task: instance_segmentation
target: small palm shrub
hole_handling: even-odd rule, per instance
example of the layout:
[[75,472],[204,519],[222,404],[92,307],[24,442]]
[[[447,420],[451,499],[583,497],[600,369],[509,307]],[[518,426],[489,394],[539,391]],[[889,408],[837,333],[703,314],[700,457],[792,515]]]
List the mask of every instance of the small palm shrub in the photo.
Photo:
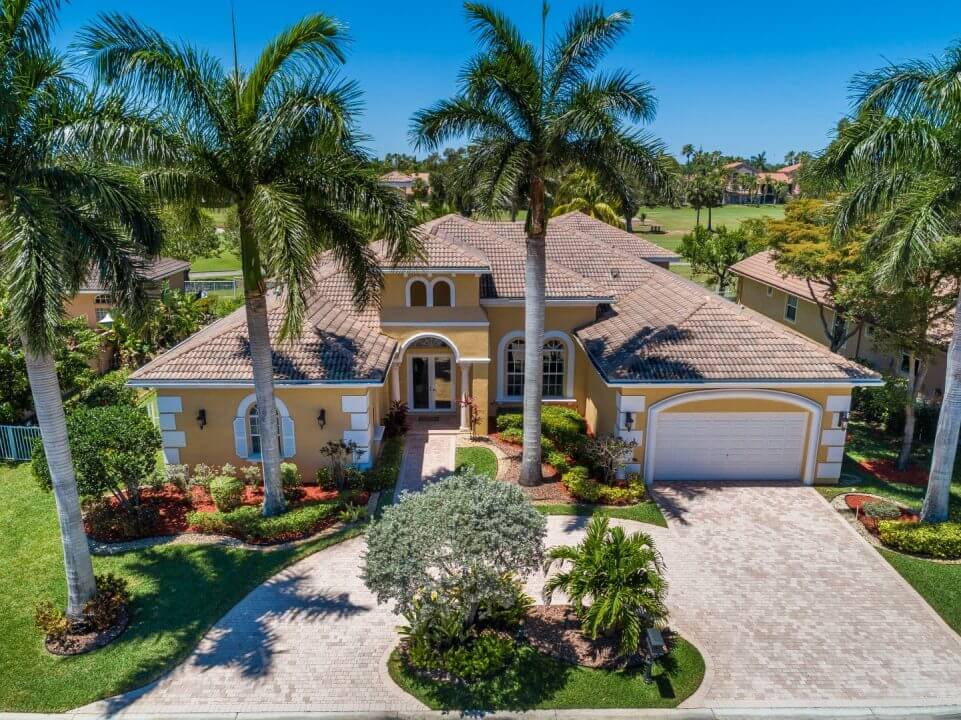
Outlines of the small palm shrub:
[[548,604],[558,588],[566,593],[581,621],[584,634],[594,639],[601,635],[619,635],[619,654],[628,655],[638,652],[642,632],[646,627],[663,626],[669,614],[664,601],[667,586],[663,574],[663,563],[650,535],[640,532],[628,535],[619,527],[610,527],[607,517],[594,516],[588,528],[586,537],[579,545],[555,547],[548,550],[544,565],[545,573],[556,565],[565,568],[548,579],[543,588],[544,599]]
[[244,489],[244,482],[235,476],[221,475],[213,478],[209,484],[209,491],[212,499],[218,510],[225,513],[231,512],[241,506]]

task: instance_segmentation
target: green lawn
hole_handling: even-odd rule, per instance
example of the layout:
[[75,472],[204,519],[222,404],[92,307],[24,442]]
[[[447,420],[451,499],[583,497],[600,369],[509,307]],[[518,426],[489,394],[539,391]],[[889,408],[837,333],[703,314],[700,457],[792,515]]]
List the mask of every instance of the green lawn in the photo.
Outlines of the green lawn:
[[468,467],[473,467],[475,471],[492,479],[496,478],[498,467],[498,463],[497,458],[493,452],[485,447],[460,447],[456,448],[455,462],[457,473]]
[[192,261],[190,269],[192,273],[204,272],[227,271],[235,271],[239,276],[241,269],[241,262],[239,256],[231,252],[227,251],[215,256],[204,258],[199,258]]
[[956,632],[961,633],[961,564],[953,564],[937,563],[918,558],[911,557],[885,550],[879,550],[886,560],[895,568]]
[[643,502],[636,505],[620,507],[572,504],[534,504],[540,512],[549,515],[591,516],[596,514],[614,518],[626,519],[656,525],[662,527],[667,527],[667,523],[663,515],[655,503],[651,502]]
[[[666,206],[660,206],[653,208],[644,208],[642,212],[646,213],[646,222],[661,225],[665,232],[664,234],[642,233],[648,239],[672,251],[676,251],[682,236],[693,231],[696,220],[696,211],[688,206],[677,208]],[[784,204],[755,206],[749,205],[726,205],[712,210],[712,226],[723,225],[736,228],[743,220],[768,217],[781,218],[784,213]],[[701,210],[701,225],[707,225],[707,211]],[[639,223],[640,214],[637,219]]]
[[205,632],[247,593],[286,566],[321,549],[363,532],[356,527],[293,549],[264,552],[208,546],[163,546],[115,557],[93,559],[97,573],[114,572],[129,578],[133,600],[133,621],[120,639],[95,653],[72,658],[58,658],[47,654],[33,620],[34,603],[45,598],[65,606],[66,595],[59,535],[53,497],[41,491],[31,477],[28,465],[1,465],[0,485],[6,496],[0,507],[0,547],[4,547],[4,560],[0,567],[0,609],[4,638],[0,650],[0,712],[59,712],[139,686],[153,679],[188,654]]
[[426,681],[407,671],[396,652],[391,656],[388,667],[391,676],[400,687],[433,709],[492,711],[501,709],[644,708],[666,708],[675,707],[694,692],[702,682],[705,669],[703,658],[694,646],[681,639],[676,643],[665,669],[655,668],[653,684],[645,684],[641,670],[614,672],[573,666],[541,654],[526,645],[522,648],[513,664],[493,679],[464,686],[457,686]]

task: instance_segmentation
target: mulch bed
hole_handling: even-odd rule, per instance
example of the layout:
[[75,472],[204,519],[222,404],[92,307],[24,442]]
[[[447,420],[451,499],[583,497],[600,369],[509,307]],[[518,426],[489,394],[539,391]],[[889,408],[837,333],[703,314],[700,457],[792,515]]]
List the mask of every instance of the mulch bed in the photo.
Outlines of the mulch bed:
[[904,470],[897,469],[895,461],[887,459],[879,460],[863,460],[858,462],[859,467],[884,481],[911,485],[919,487],[926,487],[928,480],[928,471],[924,468],[913,465]]
[[519,485],[522,450],[520,445],[509,443],[501,439],[498,433],[489,435],[490,440],[505,453],[510,465],[505,480],[519,486],[529,500],[557,504],[571,504],[577,502],[571,495],[561,481],[561,474],[552,466],[546,463],[542,464],[543,482],[535,487],[527,487]]
[[[875,496],[859,494],[847,494],[844,499],[847,507],[854,511],[858,519],[865,528],[875,536],[878,534],[877,521],[863,513],[862,508],[866,503],[873,502],[880,500]],[[901,514],[900,520],[907,522],[919,522],[919,514],[905,508],[901,508]]]
[[[593,640],[582,634],[580,621],[570,605],[539,605],[531,608],[523,626],[523,634],[532,647],[543,653],[568,663],[593,668],[616,669],[641,665],[645,658],[643,652],[622,658],[617,656],[618,639],[614,637],[603,637]],[[665,632],[665,640],[670,646],[669,635]]]
[[[139,537],[175,536],[191,531],[187,518],[189,512],[194,511],[207,513],[216,512],[216,507],[207,490],[198,486],[189,487],[186,494],[173,485],[167,485],[159,489],[145,488],[141,490],[141,504],[151,511],[156,518],[151,527]],[[289,507],[294,508],[302,504],[312,502],[335,502],[339,496],[337,491],[324,490],[317,486],[302,486],[295,499],[288,499]],[[96,532],[85,522],[86,535],[99,542],[112,543],[139,539],[138,537],[114,536],[108,533]],[[242,505],[258,506],[263,502],[263,489],[247,486],[244,491]],[[297,540],[324,529],[335,522],[337,518],[331,518],[322,525],[305,534],[301,533],[295,537],[271,538],[269,543],[252,542],[256,544],[273,544]],[[359,497],[358,504],[365,505],[370,495],[365,491]],[[118,508],[119,502],[114,498],[109,498],[111,505]]]
[[83,633],[69,634],[60,641],[45,640],[45,649],[52,654],[60,656],[71,656],[84,654],[105,646],[121,635],[128,626],[130,618],[127,609],[123,608],[120,612],[116,624],[104,631],[91,631]]

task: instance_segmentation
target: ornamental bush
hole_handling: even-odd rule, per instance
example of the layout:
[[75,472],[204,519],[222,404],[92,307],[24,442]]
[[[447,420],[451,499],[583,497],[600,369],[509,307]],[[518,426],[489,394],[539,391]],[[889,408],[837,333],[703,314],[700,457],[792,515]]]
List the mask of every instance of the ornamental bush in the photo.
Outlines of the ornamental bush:
[[492,481],[484,476],[465,472],[432,484],[417,494],[404,494],[398,504],[387,508],[368,532],[368,547],[363,570],[364,582],[381,603],[394,602],[414,633],[425,629],[450,628],[445,634],[448,643],[463,642],[480,618],[480,607],[509,607],[518,601],[515,586],[505,578],[528,575],[539,567],[543,554],[546,521],[515,485]]
[[188,514],[187,523],[199,533],[228,535],[248,542],[267,543],[286,541],[308,536],[328,523],[337,510],[337,505],[329,503],[313,503],[299,506],[277,516],[263,517],[260,507],[250,506],[243,506],[229,513],[219,512],[192,512]]
[[521,429],[513,428],[508,428],[501,432],[500,433],[500,438],[505,442],[515,444],[522,444],[523,440],[523,433]]
[[[541,413],[542,433],[544,437],[550,439],[557,448],[572,453],[576,450],[586,433],[586,420],[573,409],[556,406],[543,406]],[[523,417],[521,413],[512,412],[499,414],[496,419],[497,430],[505,440],[504,434],[509,432],[509,437],[522,438],[523,422]],[[512,439],[507,442],[516,442]]]
[[242,503],[244,488],[243,481],[237,477],[225,475],[215,477],[211,480],[209,489],[211,497],[219,511],[228,513],[240,507]]
[[583,466],[574,466],[566,473],[562,475],[562,483],[574,498],[583,502],[596,503],[600,498],[600,484],[590,477],[588,469]]
[[883,544],[894,549],[909,553],[927,556],[939,559],[961,559],[961,523],[951,522],[924,524],[910,523],[892,520],[883,520],[878,523],[879,538]]
[[901,510],[899,506],[891,502],[884,500],[877,500],[864,503],[862,509],[865,515],[876,520],[895,520],[901,518]]
[[544,461],[556,469],[562,475],[566,473],[570,470],[570,465],[565,454],[555,450],[544,454]]
[[[108,406],[93,408],[79,407],[67,417],[68,437],[76,474],[80,495],[100,497],[110,492],[127,510],[139,503],[140,487],[157,471],[157,457],[162,445],[158,428],[142,409],[129,406]],[[42,444],[35,443],[32,466],[34,474],[41,486],[47,490],[51,489],[51,479]]]
[[122,369],[109,372],[97,377],[85,388],[79,394],[78,401],[88,407],[100,407],[114,405],[135,405],[137,395],[135,390],[126,385],[129,374],[126,370]]

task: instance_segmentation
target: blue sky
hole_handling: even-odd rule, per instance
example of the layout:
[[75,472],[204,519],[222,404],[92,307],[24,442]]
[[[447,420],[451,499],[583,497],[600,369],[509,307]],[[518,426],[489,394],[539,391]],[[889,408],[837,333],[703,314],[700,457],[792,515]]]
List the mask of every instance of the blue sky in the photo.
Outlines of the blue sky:
[[[627,68],[654,85],[660,108],[652,129],[676,155],[684,143],[746,156],[764,150],[770,160],[780,160],[788,149],[818,149],[825,144],[838,118],[848,110],[848,81],[853,73],[893,61],[939,53],[961,35],[961,4],[955,0],[878,1],[848,0],[788,2],[706,2],[699,0],[647,3],[626,1],[603,4],[606,10],[625,8],[635,15],[632,30],[610,55],[608,65]],[[347,23],[352,40],[343,74],[361,83],[366,107],[361,127],[371,136],[369,147],[376,153],[412,151],[406,138],[411,113],[455,92],[457,70],[474,49],[460,3],[449,0],[328,0],[324,2],[236,0],[240,62],[250,64],[265,40],[306,13],[324,12]],[[74,0],[63,10],[57,42],[66,46],[81,27],[103,11],[130,13],[166,34],[203,47],[226,59],[230,57],[230,0]],[[540,0],[495,1],[534,37],[538,36]],[[551,3],[551,26],[557,32],[579,1],[555,0]]]

